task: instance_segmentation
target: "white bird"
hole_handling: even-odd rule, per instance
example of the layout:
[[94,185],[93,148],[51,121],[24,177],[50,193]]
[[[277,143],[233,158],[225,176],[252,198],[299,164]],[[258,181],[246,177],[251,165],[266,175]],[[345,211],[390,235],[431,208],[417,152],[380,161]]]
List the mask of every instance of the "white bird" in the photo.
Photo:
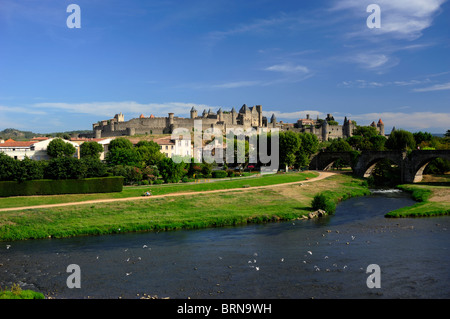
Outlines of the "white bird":
[[355,236],[351,236],[352,240],[356,239],[355,238]]
[[259,271],[259,267],[255,267],[256,271]]
[[311,256],[312,254],[312,252],[311,251],[307,251],[307,254],[308,252]]
[[328,259],[328,256],[325,256],[324,259]]
[[147,244],[146,246],[144,243],[143,248],[147,248]]
[[281,262],[284,262],[284,258],[281,258]]
[[128,276],[132,274],[132,272],[128,273],[126,273],[126,276]]
[[11,246],[12,245],[6,245],[6,249],[9,249]]

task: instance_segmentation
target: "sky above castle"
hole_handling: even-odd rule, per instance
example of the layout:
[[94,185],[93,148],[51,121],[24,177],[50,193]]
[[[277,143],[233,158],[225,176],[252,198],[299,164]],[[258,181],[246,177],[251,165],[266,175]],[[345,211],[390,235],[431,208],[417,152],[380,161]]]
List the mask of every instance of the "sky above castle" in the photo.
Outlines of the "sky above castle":
[[[75,0],[65,1],[43,0],[0,0],[0,129],[13,128],[43,133],[93,128],[91,123],[110,118],[122,111],[126,120],[141,115],[167,116],[168,111],[187,118],[193,105],[200,113],[205,109],[238,109],[244,104],[251,106],[260,104],[268,119],[274,112],[278,120],[293,123],[309,114],[313,118],[331,113],[340,124],[346,116],[364,126],[382,117],[388,134],[392,127],[443,134],[450,126],[450,2],[443,0],[344,0],[340,1],[204,0],[126,0]],[[368,4],[377,4],[380,10],[380,27],[369,28],[377,21],[377,15],[368,22],[368,17],[377,12],[366,12]],[[72,10],[66,11],[69,4],[78,4],[81,13]],[[80,28],[68,27],[79,20]]]

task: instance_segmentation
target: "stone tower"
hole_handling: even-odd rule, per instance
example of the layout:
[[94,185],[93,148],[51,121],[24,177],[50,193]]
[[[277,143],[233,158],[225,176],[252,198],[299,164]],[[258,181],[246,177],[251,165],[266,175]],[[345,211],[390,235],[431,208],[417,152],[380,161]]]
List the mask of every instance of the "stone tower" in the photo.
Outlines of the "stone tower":
[[218,119],[221,123],[222,121],[223,123],[224,119],[222,108],[219,108],[218,113]]
[[322,139],[323,141],[327,141],[328,139],[328,125],[329,127],[328,122],[326,118],[323,122],[322,127]]
[[198,114],[198,113],[194,106],[193,106],[190,112],[190,118],[193,119],[197,118]]
[[384,125],[383,121],[380,119],[382,118],[380,118],[377,124],[377,129],[380,135],[385,136]]
[[232,116],[232,125],[236,125],[237,123],[237,113],[234,107],[233,107],[231,112]]

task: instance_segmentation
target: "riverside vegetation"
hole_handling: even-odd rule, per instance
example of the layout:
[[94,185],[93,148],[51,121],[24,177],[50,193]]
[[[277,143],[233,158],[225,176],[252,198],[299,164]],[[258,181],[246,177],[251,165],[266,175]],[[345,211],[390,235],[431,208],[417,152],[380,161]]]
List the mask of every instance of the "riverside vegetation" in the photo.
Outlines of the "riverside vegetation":
[[450,194],[448,186],[441,186],[417,184],[406,184],[404,185],[397,185],[398,188],[411,193],[412,198],[418,202],[412,206],[400,208],[385,215],[387,217],[426,217],[446,215],[450,215]]
[[[113,203],[78,204],[71,206],[8,211],[0,212],[0,240],[5,241],[45,238],[58,238],[74,236],[110,234],[129,232],[190,229],[296,219],[309,213],[314,196],[324,192],[327,202],[332,201],[335,206],[338,201],[353,197],[371,194],[363,180],[344,174],[338,174],[312,183],[294,184],[268,188],[252,188],[251,186],[273,185],[282,183],[299,182],[318,175],[313,172],[270,175],[252,179],[227,181],[201,184],[156,185],[151,187],[152,194],[174,194],[182,192],[182,195],[123,201]],[[208,189],[234,189],[238,187],[243,189],[207,194],[196,194],[193,192]],[[146,188],[139,187],[130,189],[130,193],[137,192],[141,194]],[[18,202],[9,202],[10,205],[17,207]],[[94,194],[99,197],[107,194]],[[44,203],[41,196],[40,204]],[[0,199],[0,206],[4,205]]]

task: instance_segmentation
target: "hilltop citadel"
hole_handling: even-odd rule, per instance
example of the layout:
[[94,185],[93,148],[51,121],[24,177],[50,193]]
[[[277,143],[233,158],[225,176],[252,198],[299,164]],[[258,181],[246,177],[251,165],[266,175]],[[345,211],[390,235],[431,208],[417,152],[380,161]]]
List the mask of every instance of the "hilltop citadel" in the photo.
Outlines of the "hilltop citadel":
[[[356,127],[356,123],[346,118],[341,126],[336,122],[331,114],[327,114],[326,119],[311,119],[308,113],[305,119],[300,119],[295,123],[288,123],[278,122],[274,113],[269,120],[263,115],[262,106],[258,105],[249,107],[245,104],[237,112],[234,107],[229,111],[223,111],[221,107],[217,112],[203,110],[200,115],[194,106],[190,111],[190,118],[177,117],[172,113],[168,113],[168,117],[156,117],[152,115],[146,118],[143,114],[138,118],[134,118],[127,121],[122,113],[116,114],[112,119],[100,121],[93,124],[93,132],[89,134],[83,134],[84,137],[99,138],[121,136],[132,136],[138,134],[171,134],[176,128],[185,128],[192,132],[194,125],[194,121],[201,120],[203,130],[210,128],[215,128],[221,130],[225,133],[227,129],[246,129],[251,128],[260,129],[265,128],[269,130],[276,127],[282,131],[290,131],[311,133],[317,136],[319,140],[324,141],[336,138],[344,138],[352,136],[353,131]],[[379,134],[385,136],[384,128],[384,124],[380,118],[378,123],[372,122],[371,126],[375,127]]]

